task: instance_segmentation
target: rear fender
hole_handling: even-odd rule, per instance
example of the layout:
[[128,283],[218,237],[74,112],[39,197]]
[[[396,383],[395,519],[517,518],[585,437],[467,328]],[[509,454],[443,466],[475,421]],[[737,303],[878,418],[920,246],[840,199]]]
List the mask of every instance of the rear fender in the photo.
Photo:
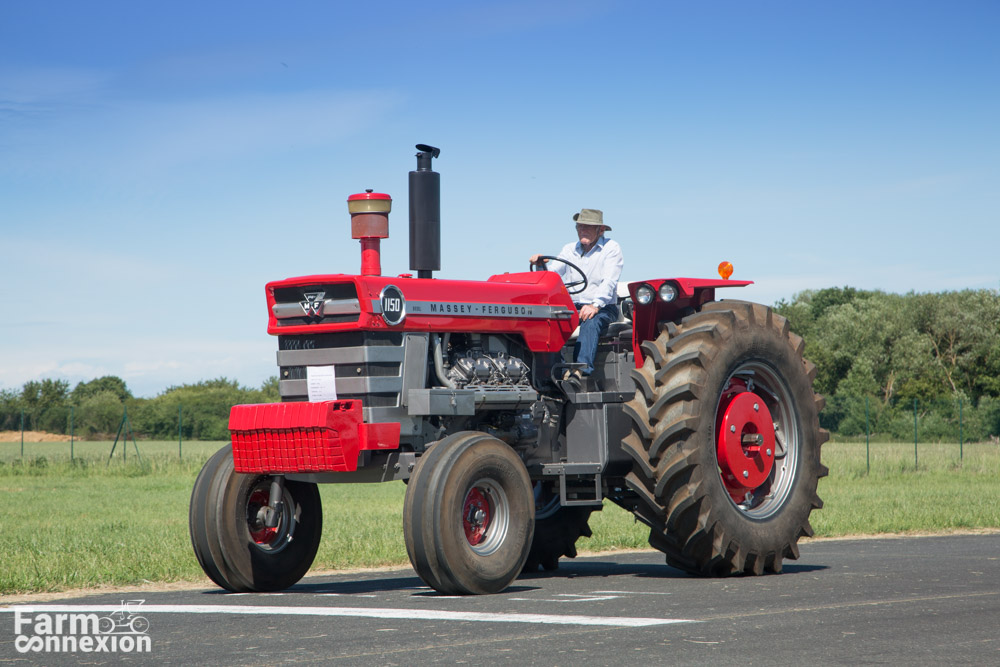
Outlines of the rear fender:
[[[634,305],[632,343],[637,368],[643,366],[644,354],[641,348],[643,342],[654,339],[658,336],[661,323],[677,321],[686,314],[698,310],[704,304],[716,300],[715,293],[716,288],[749,286],[754,281],[743,281],[716,279],[668,278],[629,282],[628,287],[629,295]],[[641,285],[647,285],[653,289],[654,296],[651,302],[645,305],[640,304],[637,297],[637,291]],[[659,294],[660,287],[666,283],[672,284],[678,293],[670,302],[662,300]]]

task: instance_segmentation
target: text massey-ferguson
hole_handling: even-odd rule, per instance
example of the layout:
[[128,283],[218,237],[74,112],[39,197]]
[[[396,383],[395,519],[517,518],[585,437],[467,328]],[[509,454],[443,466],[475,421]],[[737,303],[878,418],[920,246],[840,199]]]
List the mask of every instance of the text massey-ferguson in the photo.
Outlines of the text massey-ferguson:
[[607,499],[627,509],[651,529],[649,541],[676,568],[703,575],[779,573],[784,558],[796,559],[798,538],[810,535],[809,514],[821,506],[816,481],[827,473],[819,454],[827,435],[817,426],[822,400],[812,392],[813,366],[802,358],[803,342],[780,316],[760,304],[716,299],[717,289],[750,284],[729,279],[731,265],[720,265],[721,279],[658,278],[631,282],[621,300],[623,315],[601,338],[594,372],[583,383],[567,381],[578,315],[571,294],[555,271],[506,272],[483,281],[441,280],[431,274],[440,268],[440,175],[431,168],[439,149],[418,144],[417,169],[409,173],[410,268],[418,275],[382,276],[379,241],[388,236],[389,195],[369,191],[348,197],[352,236],[361,243],[361,273],[314,275],[267,284],[268,332],[278,338],[280,404],[233,406],[230,418],[231,443],[211,457],[196,480],[189,509],[193,549],[209,578],[231,591],[270,591],[290,587],[306,573],[317,551],[323,517],[317,483],[406,481],[402,528],[411,563],[424,582],[442,593],[491,593],[503,590],[523,571],[557,568],[560,557],[574,555],[577,538],[590,534],[588,518]]

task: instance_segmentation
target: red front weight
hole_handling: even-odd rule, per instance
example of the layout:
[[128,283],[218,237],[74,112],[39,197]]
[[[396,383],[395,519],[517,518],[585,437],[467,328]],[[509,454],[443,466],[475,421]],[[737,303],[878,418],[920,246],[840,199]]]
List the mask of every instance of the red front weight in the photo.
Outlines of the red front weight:
[[775,442],[774,428],[771,414],[759,396],[747,390],[735,395],[728,403],[719,407],[722,411],[717,437],[717,457],[723,480],[728,490],[735,496],[741,496],[761,485],[768,477],[773,467]]

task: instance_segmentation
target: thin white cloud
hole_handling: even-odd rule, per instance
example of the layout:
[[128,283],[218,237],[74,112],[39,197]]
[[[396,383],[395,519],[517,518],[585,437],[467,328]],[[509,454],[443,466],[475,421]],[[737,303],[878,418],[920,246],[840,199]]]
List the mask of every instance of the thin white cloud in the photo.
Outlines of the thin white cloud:
[[66,68],[22,68],[0,67],[0,109],[34,109],[49,108],[54,105],[62,105],[85,98],[89,98],[103,88],[109,78],[108,73],[92,69]]
[[[225,164],[231,160],[251,157],[259,159],[280,152],[320,149],[378,124],[385,115],[394,113],[402,99],[392,92],[372,91],[331,92],[308,91],[282,94],[254,94],[162,102],[108,99],[78,115],[66,115],[29,124],[27,137],[16,140],[17,154],[6,159],[8,168],[22,168],[24,162],[38,169],[68,169],[89,173],[102,172],[119,180],[123,174],[181,167],[191,165]],[[0,143],[11,143],[15,140],[0,128]]]

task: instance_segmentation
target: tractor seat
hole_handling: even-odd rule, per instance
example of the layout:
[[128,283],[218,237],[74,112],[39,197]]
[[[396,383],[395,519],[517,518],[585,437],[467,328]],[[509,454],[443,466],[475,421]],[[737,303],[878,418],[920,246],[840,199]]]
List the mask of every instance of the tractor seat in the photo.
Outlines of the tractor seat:
[[[631,298],[630,297],[626,283],[620,281],[617,287],[617,292],[619,311],[619,318],[616,322],[611,322],[607,331],[600,337],[601,341],[621,338],[627,332],[629,338],[631,337],[632,321],[624,316],[625,308],[623,308],[623,303]],[[579,325],[570,336],[569,341],[575,341],[579,333]]]
[[626,337],[631,339],[632,329],[632,322],[626,320],[624,321],[617,321],[610,324],[606,333],[601,336],[601,339],[609,339]]

